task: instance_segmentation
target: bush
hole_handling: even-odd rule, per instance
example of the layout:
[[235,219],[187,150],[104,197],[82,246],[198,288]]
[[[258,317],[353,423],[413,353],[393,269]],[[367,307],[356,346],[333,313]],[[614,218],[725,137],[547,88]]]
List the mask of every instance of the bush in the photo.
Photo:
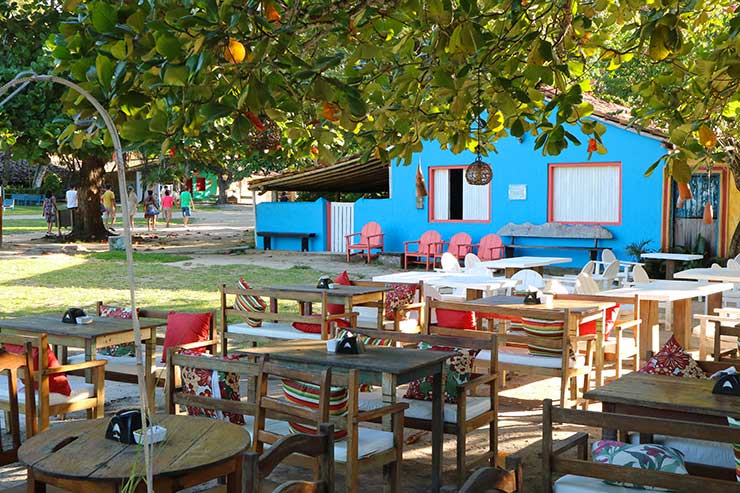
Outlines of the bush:
[[43,194],[50,192],[55,196],[60,195],[63,189],[62,181],[59,176],[54,173],[46,173],[43,179],[42,184],[39,191]]

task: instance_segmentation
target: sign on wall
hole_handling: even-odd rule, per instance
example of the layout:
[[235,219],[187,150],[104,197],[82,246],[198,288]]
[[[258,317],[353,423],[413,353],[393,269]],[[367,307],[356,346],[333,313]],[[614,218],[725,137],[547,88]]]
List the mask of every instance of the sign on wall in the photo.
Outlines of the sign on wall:
[[527,188],[526,184],[509,184],[508,189],[508,200],[526,200]]

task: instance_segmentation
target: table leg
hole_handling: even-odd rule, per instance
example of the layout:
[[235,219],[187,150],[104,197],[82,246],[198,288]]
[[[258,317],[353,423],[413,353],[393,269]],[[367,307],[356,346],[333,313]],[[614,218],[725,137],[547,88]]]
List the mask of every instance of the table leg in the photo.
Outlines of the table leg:
[[233,472],[227,475],[226,480],[226,493],[241,493],[242,489],[242,485],[243,479],[242,475],[243,471],[242,464],[242,460],[237,460],[239,461],[235,461],[235,467]]
[[665,266],[666,270],[665,275],[667,280],[671,280],[674,279],[675,265],[675,261],[673,260],[668,259],[666,262]]
[[[384,321],[385,293],[381,291],[379,299],[380,306],[378,307],[377,322],[377,326],[379,330],[384,330]],[[350,296],[350,313],[352,310],[352,300]]]
[[510,278],[516,273],[518,269],[514,268],[510,268],[508,267],[506,268],[505,269],[505,276],[506,278]]
[[[382,397],[384,405],[391,405],[396,403],[396,397],[397,379],[396,375],[388,373],[382,373]],[[393,478],[394,471],[392,467],[386,463],[383,467],[384,485],[384,493],[393,492],[390,486],[394,483]],[[382,426],[383,430],[391,432],[393,431],[393,417],[389,415],[384,415],[382,418]]]
[[[154,355],[156,348],[156,329],[151,329],[150,336],[145,343],[145,356],[144,360],[146,380],[146,388],[148,399],[149,408],[152,413],[154,413],[156,408],[155,403],[156,375],[154,365]],[[174,381],[170,383],[174,386]]]
[[40,481],[36,480],[34,475],[32,469],[28,468],[27,471],[27,490],[26,488],[27,493],[46,493],[46,484]]
[[432,414],[432,485],[431,492],[437,493],[441,490],[442,472],[443,434],[443,386],[442,382],[443,372],[443,368],[440,363],[439,372],[433,376],[432,389],[433,387]]
[[[96,361],[96,342],[95,338],[91,338],[85,342],[85,361]],[[91,384],[93,383],[93,369],[85,369],[85,377],[86,383]]]
[[483,291],[479,289],[466,288],[466,301],[469,301],[478,299],[483,298]]
[[707,296],[705,308],[705,314],[710,315],[716,315],[715,310],[722,307],[723,295],[722,291],[719,293],[714,293]]
[[680,345],[687,350],[690,350],[690,346],[692,329],[692,322],[691,299],[685,299],[683,300],[678,300],[673,302],[673,318],[672,316],[673,333]]
[[653,300],[640,300],[640,316],[641,320],[639,341],[640,347],[640,354],[639,356],[641,365],[645,363],[647,359],[647,352],[655,353],[657,350],[659,323],[658,310],[658,302]]
[[[602,428],[602,440],[608,440],[613,441],[617,440],[617,429],[612,429]],[[614,413],[614,405],[611,403],[606,403],[605,401],[602,405],[602,412],[609,413]]]

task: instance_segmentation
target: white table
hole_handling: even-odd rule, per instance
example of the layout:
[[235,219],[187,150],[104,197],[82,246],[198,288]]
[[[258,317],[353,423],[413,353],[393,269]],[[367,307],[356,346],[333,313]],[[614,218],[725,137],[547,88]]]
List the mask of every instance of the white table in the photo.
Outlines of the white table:
[[481,262],[481,265],[491,269],[501,269],[505,270],[505,277],[510,278],[514,273],[524,269],[530,269],[542,274],[543,267],[555,264],[568,263],[572,262],[572,258],[558,257],[549,257],[521,256]]
[[722,268],[718,269],[702,268],[695,268],[682,271],[675,274],[676,278],[681,279],[702,280],[706,281],[723,282],[740,283],[740,270]]
[[641,258],[645,259],[660,260],[664,260],[666,264],[666,277],[669,281],[674,278],[674,275],[676,262],[685,262],[704,259],[702,255],[692,254],[670,253],[655,252],[651,253],[645,253],[641,254]]
[[690,339],[692,328],[692,309],[691,300],[700,297],[708,297],[704,313],[712,313],[712,309],[722,305],[722,293],[733,288],[732,284],[724,283],[701,284],[689,281],[663,280],[659,280],[649,283],[638,283],[630,287],[609,290],[596,293],[596,295],[630,297],[638,295],[640,300],[640,317],[642,321],[640,329],[640,357],[643,361],[647,351],[656,352],[657,348],[658,306],[660,302],[671,302],[673,307],[672,330],[677,340],[684,348],[689,349]]
[[475,299],[480,298],[483,292],[489,292],[501,289],[515,287],[519,281],[506,278],[464,273],[447,273],[416,271],[409,271],[376,276],[372,277],[375,282],[416,284],[420,282],[424,284],[436,287],[449,287],[467,289],[467,299]]

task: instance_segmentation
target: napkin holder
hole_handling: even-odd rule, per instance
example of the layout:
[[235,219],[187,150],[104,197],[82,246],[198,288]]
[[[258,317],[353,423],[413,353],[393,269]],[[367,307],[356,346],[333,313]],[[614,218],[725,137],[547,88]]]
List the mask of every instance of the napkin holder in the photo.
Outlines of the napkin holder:
[[537,305],[541,304],[541,302],[538,296],[538,292],[536,291],[529,291],[525,296],[523,302],[526,305]]
[[361,354],[365,352],[364,343],[355,336],[348,336],[340,339],[337,343],[335,351],[338,354]]
[[86,317],[87,315],[83,309],[79,308],[70,308],[65,311],[61,321],[68,324],[77,324],[77,318]]
[[126,444],[132,444],[136,443],[134,432],[140,430],[142,427],[141,412],[138,410],[121,410],[111,417],[111,418],[104,438]]
[[319,279],[316,287],[319,289],[329,289],[330,285],[332,282],[331,278],[328,276],[321,276]]
[[712,393],[715,394],[725,395],[740,396],[740,374],[734,373],[732,374],[724,375],[719,378],[715,384]]

